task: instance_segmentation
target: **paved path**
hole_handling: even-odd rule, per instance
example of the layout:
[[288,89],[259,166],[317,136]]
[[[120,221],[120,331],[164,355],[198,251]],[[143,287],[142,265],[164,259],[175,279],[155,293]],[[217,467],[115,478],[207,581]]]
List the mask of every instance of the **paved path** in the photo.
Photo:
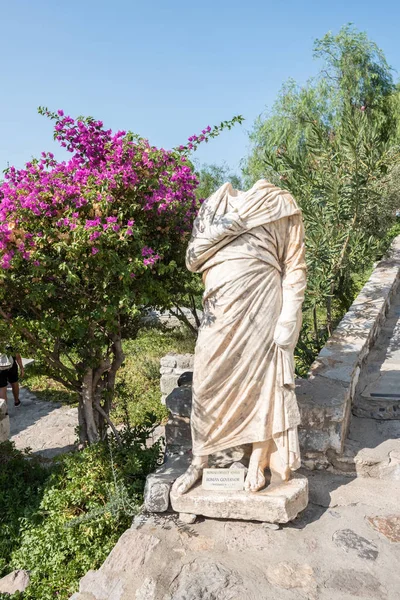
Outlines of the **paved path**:
[[386,321],[374,346],[369,354],[362,370],[358,387],[358,393],[355,399],[354,411],[358,416],[375,418],[381,420],[400,419],[400,292],[398,292],[393,301]]
[[346,442],[344,455],[338,462],[354,463],[358,476],[400,481],[400,290],[394,298],[386,321],[362,369],[353,406],[353,414],[348,438]]
[[14,405],[11,390],[8,390],[8,409],[10,420],[11,439],[18,449],[31,448],[32,452],[37,453],[46,458],[51,458],[61,453],[71,450],[76,439],[75,430],[78,423],[77,408],[66,407],[54,402],[47,402],[39,400],[30,392],[26,389],[21,387],[20,397],[22,405],[16,409]]

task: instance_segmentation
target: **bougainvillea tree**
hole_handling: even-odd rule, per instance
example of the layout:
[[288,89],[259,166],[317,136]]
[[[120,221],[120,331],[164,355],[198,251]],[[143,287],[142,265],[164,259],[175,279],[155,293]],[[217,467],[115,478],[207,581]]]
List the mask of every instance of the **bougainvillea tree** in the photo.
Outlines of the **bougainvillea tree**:
[[79,394],[80,442],[91,443],[101,439],[110,423],[109,416],[117,372],[123,361],[122,338],[134,330],[142,310],[147,306],[168,306],[169,283],[183,267],[184,249],[198,207],[195,192],[198,182],[187,156],[196,146],[243,119],[237,117],[214,128],[206,127],[199,136],[192,136],[186,145],[170,150],[155,148],[146,140],[122,131],[114,133],[92,118],[74,118],[42,108],[38,111],[54,120],[54,137],[71,155],[70,159],[59,163],[50,152],[28,162],[24,169],[9,168],[0,187],[0,339],[16,334],[34,355],[44,361],[51,376]]

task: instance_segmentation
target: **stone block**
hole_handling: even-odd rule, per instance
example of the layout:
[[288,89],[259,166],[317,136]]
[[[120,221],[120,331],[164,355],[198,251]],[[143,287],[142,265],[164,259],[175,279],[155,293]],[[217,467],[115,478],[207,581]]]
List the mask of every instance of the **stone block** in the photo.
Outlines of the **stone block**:
[[160,363],[161,367],[166,367],[175,368],[177,365],[176,355],[171,353],[165,356],[160,359]]
[[313,375],[308,379],[296,379],[296,395],[301,415],[301,426],[308,429],[323,429],[331,422],[341,423],[345,416],[345,408],[348,398],[348,386],[341,382],[317,375]]
[[333,431],[327,430],[299,429],[299,441],[302,453],[302,454],[317,453],[326,453],[329,449],[333,449],[339,452],[341,449],[341,438],[332,432]]
[[4,416],[3,414],[3,418],[0,421],[0,443],[1,443],[9,439],[10,435],[10,423],[8,415]]
[[167,396],[166,401],[166,405],[172,415],[175,415],[185,417],[190,417],[191,408],[192,404],[192,392],[190,387],[185,386],[176,388]]
[[150,512],[161,513],[167,511],[169,506],[169,498],[171,483],[167,483],[159,480],[147,477],[144,493],[144,502],[146,509]]
[[380,420],[400,419],[400,400],[388,397],[364,397],[360,396],[357,402],[352,406],[352,411],[355,416]]
[[166,424],[165,429],[165,438],[167,447],[171,446],[178,446],[191,447],[192,443],[190,424],[189,418],[185,417],[181,417],[173,415]]
[[160,369],[160,373],[161,375],[172,374],[174,370],[173,368],[169,367],[161,367]]
[[193,369],[194,359],[194,355],[192,354],[186,353],[188,354],[176,355],[177,364],[177,368],[182,369]]
[[6,400],[2,399],[0,399],[0,419],[2,415],[7,415],[8,413],[8,408]]
[[172,489],[170,496],[171,506],[176,512],[207,516],[205,517],[258,521],[272,523],[286,523],[295,519],[297,515],[307,507],[308,501],[308,481],[304,476],[296,475],[288,482],[282,484],[270,485],[257,493],[250,493],[243,491],[224,491],[220,490],[208,491],[202,489],[201,482],[183,495],[177,495]]
[[190,461],[190,455],[184,455],[180,456],[169,456],[165,464],[147,477],[146,482],[144,496],[144,502],[146,509],[150,512],[164,512],[168,510],[170,489],[174,481],[188,468]]
[[172,374],[162,376],[160,382],[161,393],[167,395],[171,393],[176,386],[177,388],[177,380],[178,382],[179,375],[174,373],[170,373]]

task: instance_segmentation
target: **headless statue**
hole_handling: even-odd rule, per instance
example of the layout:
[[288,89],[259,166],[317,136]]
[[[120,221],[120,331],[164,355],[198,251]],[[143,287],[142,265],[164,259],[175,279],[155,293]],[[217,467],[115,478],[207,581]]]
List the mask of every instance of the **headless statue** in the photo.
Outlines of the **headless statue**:
[[294,389],[294,351],[301,325],[301,310],[306,284],[306,271],[304,255],[304,235],[301,212],[291,195],[262,179],[247,192],[235,191],[229,183],[225,184],[203,204],[194,225],[193,232],[187,251],[186,263],[189,271],[202,273],[205,290],[203,301],[204,310],[195,351],[193,382],[193,400],[191,420],[193,447],[193,459],[189,469],[174,483],[174,491],[179,494],[187,492],[201,476],[211,454],[236,446],[252,443],[252,450],[245,486],[246,491],[255,492],[265,486],[265,468],[270,467],[271,483],[289,481],[291,471],[300,467],[300,456],[297,430],[300,420]]

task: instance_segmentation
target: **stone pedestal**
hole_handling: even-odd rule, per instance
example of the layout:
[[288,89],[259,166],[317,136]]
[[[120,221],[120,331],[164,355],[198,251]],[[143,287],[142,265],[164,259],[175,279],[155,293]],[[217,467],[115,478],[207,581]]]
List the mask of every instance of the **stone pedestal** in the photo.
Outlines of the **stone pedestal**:
[[194,515],[202,515],[207,517],[267,522],[272,523],[286,523],[295,519],[298,514],[308,506],[308,481],[306,477],[299,475],[294,475],[290,481],[282,484],[268,485],[264,489],[254,493],[242,491],[205,491],[200,482],[185,494],[180,496],[171,491],[170,496],[171,505],[174,511]]

